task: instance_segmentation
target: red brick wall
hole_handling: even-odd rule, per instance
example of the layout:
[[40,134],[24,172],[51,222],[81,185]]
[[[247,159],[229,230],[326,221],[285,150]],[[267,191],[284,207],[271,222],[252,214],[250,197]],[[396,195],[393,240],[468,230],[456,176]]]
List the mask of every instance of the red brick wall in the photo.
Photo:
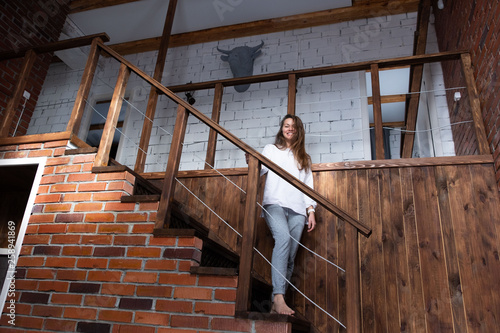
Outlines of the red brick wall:
[[[35,46],[59,40],[58,39],[69,9],[67,5],[68,0],[29,0],[23,1],[8,0],[0,2],[0,47],[0,51],[10,51],[25,47]],[[52,58],[52,54],[41,54],[37,58],[32,70],[31,76],[26,85],[26,89],[31,95],[27,103],[19,125],[17,135],[25,134],[39,95],[50,63]],[[0,111],[2,117],[15,85],[22,65],[23,58],[19,58],[0,62]],[[17,108],[17,112],[10,130],[10,135],[12,135],[18,121],[24,102],[24,98]]]
[[156,238],[152,236],[158,203],[120,203],[121,195],[131,195],[135,179],[131,174],[124,172],[95,174],[91,172],[95,154],[77,155],[64,155],[67,140],[53,142],[6,146],[0,147],[0,159],[47,156],[47,162],[30,219],[16,269],[15,282],[15,327],[9,324],[8,297],[0,323],[2,332],[58,331],[67,332],[139,332],[143,333],[194,332],[198,329],[208,332],[257,332],[290,333],[289,323],[276,323],[259,320],[234,319],[237,276],[209,276],[190,274],[190,266],[198,265],[201,255],[202,241],[195,237],[174,237]]
[[[500,23],[498,19],[500,15],[500,1],[480,0],[458,0],[448,1],[444,0],[445,6],[442,10],[435,9],[436,30],[441,51],[469,50],[471,54],[475,77],[481,103],[488,141],[494,156],[497,182],[500,190],[500,86],[499,78],[500,70]],[[475,153],[477,149],[474,132],[471,126],[454,127],[454,133],[457,154],[462,155]],[[446,87],[454,87],[463,85],[463,80],[459,63],[447,63],[443,65]],[[468,106],[455,110],[451,110],[452,122],[471,119]],[[449,96],[449,105],[453,105],[452,96]]]

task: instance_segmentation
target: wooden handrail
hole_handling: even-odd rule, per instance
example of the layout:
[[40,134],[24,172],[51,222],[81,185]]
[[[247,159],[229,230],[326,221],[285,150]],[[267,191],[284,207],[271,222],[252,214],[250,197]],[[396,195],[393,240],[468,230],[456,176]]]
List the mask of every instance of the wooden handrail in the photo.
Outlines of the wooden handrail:
[[222,79],[222,80],[209,81],[171,86],[166,87],[174,93],[180,92],[213,89],[216,84],[220,83],[225,87],[243,84],[248,84],[273,81],[288,80],[289,75],[295,75],[296,79],[322,75],[327,75],[336,74],[359,71],[370,71],[371,64],[377,64],[380,69],[395,68],[427,63],[454,60],[460,60],[462,54],[467,54],[469,51],[449,51],[438,53],[421,55],[370,61],[359,62],[347,64],[317,67],[310,69],[305,69],[256,75],[247,77]]
[[189,104],[170,90],[135,66],[108,47],[99,41],[98,45],[112,57],[124,64],[132,71],[162,92],[173,101],[187,110],[194,116],[240,149],[257,159],[262,164],[272,171],[281,176],[286,181],[314,200],[319,204],[338,217],[352,225],[362,234],[367,237],[371,234],[371,228],[352,217],[346,212],[330,202],[323,196],[294,177],[235,136],[220,125],[209,118]]
[[95,38],[101,38],[104,42],[108,42],[110,40],[109,36],[105,33],[99,33],[65,40],[49,43],[42,45],[21,48],[17,50],[6,51],[4,52],[0,52],[0,61],[2,61],[10,59],[23,57],[29,50],[33,50],[37,54],[52,52],[68,49],[90,45]]

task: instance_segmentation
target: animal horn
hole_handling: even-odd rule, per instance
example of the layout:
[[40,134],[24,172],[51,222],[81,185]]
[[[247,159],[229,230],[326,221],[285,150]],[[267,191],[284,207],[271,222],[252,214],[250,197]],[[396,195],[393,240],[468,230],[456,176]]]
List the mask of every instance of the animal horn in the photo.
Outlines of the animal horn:
[[217,47],[217,50],[222,53],[226,54],[230,54],[230,51],[219,49],[221,48]]
[[264,44],[264,43],[261,39],[261,43],[258,45],[252,48],[251,49],[252,53],[253,53],[259,50]]

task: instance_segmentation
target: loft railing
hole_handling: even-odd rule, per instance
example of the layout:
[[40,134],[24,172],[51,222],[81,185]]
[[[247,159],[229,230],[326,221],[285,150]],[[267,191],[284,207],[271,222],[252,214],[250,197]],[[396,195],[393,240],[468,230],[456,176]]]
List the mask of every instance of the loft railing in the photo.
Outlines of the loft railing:
[[335,215],[349,224],[352,230],[346,232],[347,250],[347,257],[355,259],[348,261],[346,268],[347,276],[348,312],[347,325],[354,328],[360,323],[360,308],[358,232],[367,237],[372,233],[370,228],[351,216],[318,193],[269,160],[211,119],[206,116],[165,87],[130,63],[118,54],[98,41],[98,46],[121,63],[120,70],[103,134],[95,162],[97,166],[107,164],[111,142],[118,119],[118,114],[128,78],[131,70],[168,97],[178,105],[176,121],[171,145],[155,227],[157,229],[168,227],[171,207],[182,150],[182,144],[186,130],[188,117],[191,114],[208,126],[219,135],[221,135],[240,149],[249,154],[249,164],[243,236],[239,272],[239,280],[237,292],[236,311],[239,315],[246,313],[250,310],[251,288],[251,274],[253,259],[253,250],[255,242],[255,226],[257,206],[257,194],[260,164],[264,165]]
[[[94,41],[100,41],[105,42],[109,41],[108,35],[104,33],[103,33],[76,38],[55,42],[33,47],[27,47],[0,53],[0,61],[4,61],[17,58],[23,58],[23,61],[20,73],[11,97],[3,113],[3,117],[0,122],[0,138],[8,136],[15,115],[16,109],[20,102],[32,69],[36,59],[37,55],[44,53],[49,53],[57,51],[90,45]],[[93,73],[95,70],[95,66],[88,69]],[[91,54],[96,54],[96,52],[91,50]]]

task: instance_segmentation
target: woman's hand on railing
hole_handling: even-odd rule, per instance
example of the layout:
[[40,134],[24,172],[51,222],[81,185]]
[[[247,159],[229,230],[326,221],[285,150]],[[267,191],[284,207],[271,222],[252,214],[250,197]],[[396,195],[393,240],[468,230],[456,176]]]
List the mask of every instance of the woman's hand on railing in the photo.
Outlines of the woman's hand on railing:
[[310,232],[315,229],[316,223],[315,217],[315,213],[316,212],[312,211],[308,214],[307,219],[307,232]]

